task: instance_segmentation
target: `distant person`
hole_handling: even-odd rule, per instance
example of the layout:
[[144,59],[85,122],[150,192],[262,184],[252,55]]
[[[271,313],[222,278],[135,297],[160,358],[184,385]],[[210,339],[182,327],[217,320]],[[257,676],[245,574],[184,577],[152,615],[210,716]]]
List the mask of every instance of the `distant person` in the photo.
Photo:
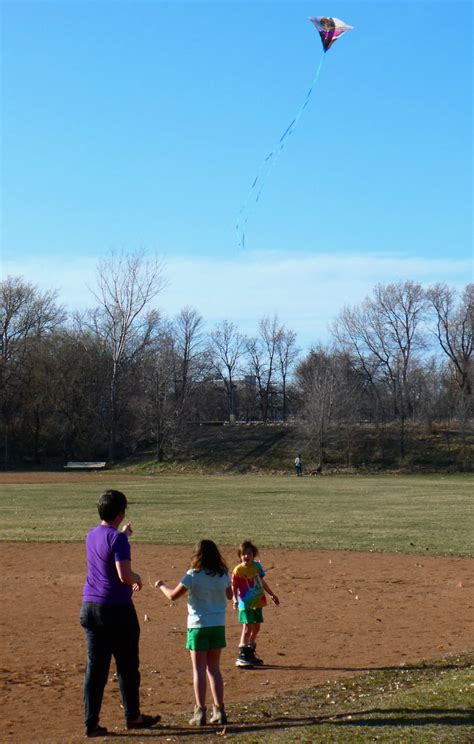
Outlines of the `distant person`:
[[238,619],[243,626],[239,646],[239,652],[235,665],[244,668],[263,664],[263,660],[256,656],[256,639],[263,621],[263,608],[266,604],[265,592],[269,594],[275,605],[279,605],[279,599],[264,580],[265,573],[261,564],[256,559],[259,552],[257,546],[247,539],[238,547],[238,554],[240,562],[233,570],[232,579],[233,599],[234,609],[238,609]]
[[232,599],[232,591],[228,568],[215,543],[210,540],[201,540],[196,546],[190,562],[190,568],[173,590],[161,580],[155,581],[155,586],[161,590],[169,600],[174,601],[188,592],[187,648],[190,652],[192,665],[195,702],[194,714],[189,723],[196,726],[205,726],[207,721],[206,700],[207,677],[209,681],[214,704],[209,723],[216,724],[227,724],[227,717],[224,705],[224,685],[220,665],[221,650],[226,646],[225,630],[226,608],[226,599]]
[[83,692],[86,737],[90,738],[109,735],[106,727],[98,725],[104,689],[108,678],[111,658],[115,658],[118,680],[125,716],[127,729],[143,729],[153,727],[160,719],[159,715],[152,716],[141,713],[139,701],[140,674],[139,669],[139,623],[132,600],[133,591],[141,591],[142,583],[140,576],[132,570],[130,546],[128,538],[132,533],[131,525],[127,523],[121,531],[117,530],[125,516],[128,501],[122,492],[108,489],[99,498],[97,506],[101,522],[86,536],[87,573],[80,616],[80,622],[85,632],[87,644],[87,660]]
[[301,455],[297,454],[294,461],[295,470],[296,476],[301,477],[302,475],[302,464]]

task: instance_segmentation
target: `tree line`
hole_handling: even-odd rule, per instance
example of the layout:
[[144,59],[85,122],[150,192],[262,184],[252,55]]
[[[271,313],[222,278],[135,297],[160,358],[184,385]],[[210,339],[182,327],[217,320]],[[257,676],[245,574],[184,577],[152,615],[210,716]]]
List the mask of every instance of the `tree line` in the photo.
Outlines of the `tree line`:
[[166,279],[161,261],[136,252],[109,256],[99,262],[93,308],[72,314],[59,304],[57,290],[42,291],[23,277],[9,277],[0,283],[0,446],[5,467],[28,461],[38,462],[52,458],[117,460],[147,448],[159,461],[175,456],[199,423],[279,422],[299,428],[318,462],[322,465],[331,446],[343,450],[350,465],[352,444],[368,425],[382,437],[387,425],[396,428],[400,462],[408,455],[407,428],[414,423],[428,426],[438,421],[458,426],[464,464],[466,460],[468,427],[472,411],[473,374],[472,369],[474,284],[468,284],[461,293],[441,282],[425,289],[414,281],[380,284],[359,305],[344,306],[330,327],[330,341],[301,352],[296,334],[275,315],[260,318],[254,336],[244,335],[234,323],[224,319],[207,332],[205,320],[194,307],[185,307],[171,320],[155,309]]

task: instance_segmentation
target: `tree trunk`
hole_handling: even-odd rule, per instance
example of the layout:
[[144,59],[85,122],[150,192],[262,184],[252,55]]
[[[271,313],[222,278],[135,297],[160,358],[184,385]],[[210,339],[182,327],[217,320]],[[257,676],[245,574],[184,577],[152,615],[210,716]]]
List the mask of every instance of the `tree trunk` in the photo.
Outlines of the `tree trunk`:
[[112,377],[110,389],[110,417],[109,440],[109,447],[108,454],[109,462],[114,462],[116,446],[116,385],[115,372]]
[[37,409],[35,409],[34,414],[35,423],[34,438],[34,458],[35,462],[39,462],[39,449],[40,427],[41,429],[40,420],[40,415]]

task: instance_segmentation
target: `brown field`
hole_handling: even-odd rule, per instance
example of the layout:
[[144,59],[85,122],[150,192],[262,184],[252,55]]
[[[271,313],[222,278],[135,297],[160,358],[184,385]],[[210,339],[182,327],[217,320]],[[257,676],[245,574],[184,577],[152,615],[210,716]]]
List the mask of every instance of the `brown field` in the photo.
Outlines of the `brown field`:
[[[233,666],[240,629],[231,608],[228,614],[228,647],[223,656],[227,703],[247,701],[318,684],[365,670],[394,667],[468,650],[474,643],[472,616],[474,601],[473,559],[324,551],[271,550],[262,555],[269,583],[281,597],[281,607],[267,607],[258,650],[268,666],[254,671],[239,670]],[[2,563],[5,569],[1,602],[2,659],[1,664],[2,719],[0,733],[1,742],[83,742],[81,690],[84,661],[84,642],[78,618],[85,569],[84,546],[77,544],[35,543],[2,543]],[[136,742],[156,739],[174,741],[195,739],[186,723],[193,704],[190,665],[185,646],[186,601],[172,607],[149,583],[159,576],[174,583],[186,570],[190,552],[188,548],[133,545],[133,563],[144,579],[144,588],[135,601],[141,624],[142,705],[145,712],[162,712],[164,725],[144,735],[130,732],[127,740]],[[120,739],[124,731],[117,686],[111,673],[100,720]],[[223,550],[232,566],[234,549]]]

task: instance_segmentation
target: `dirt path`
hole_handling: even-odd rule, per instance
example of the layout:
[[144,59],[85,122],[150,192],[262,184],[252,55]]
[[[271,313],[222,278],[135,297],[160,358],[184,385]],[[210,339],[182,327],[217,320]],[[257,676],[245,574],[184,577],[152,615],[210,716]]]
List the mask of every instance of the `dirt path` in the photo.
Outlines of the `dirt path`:
[[[473,611],[474,605],[473,559],[320,551],[268,550],[261,556],[269,583],[281,596],[281,607],[267,607],[258,650],[268,666],[248,673],[233,666],[240,629],[231,608],[228,613],[228,648],[223,654],[223,668],[228,703],[270,696],[281,691],[302,688],[362,670],[396,666],[466,650],[474,645]],[[3,543],[1,547],[5,578],[2,583],[1,610],[2,657],[1,666],[2,721],[0,725],[1,742],[78,742],[83,740],[81,693],[85,648],[78,617],[85,572],[83,545]],[[186,602],[172,607],[148,582],[158,576],[172,582],[179,581],[186,568],[190,552],[188,548],[134,545],[132,558],[146,585],[135,600],[141,626],[142,705],[145,711],[181,717],[185,722],[193,704],[189,658],[185,649]],[[101,722],[112,730],[122,725],[117,686],[111,675],[106,691]],[[224,553],[233,566],[233,549],[226,549]],[[166,731],[161,729],[158,738],[166,740]]]

